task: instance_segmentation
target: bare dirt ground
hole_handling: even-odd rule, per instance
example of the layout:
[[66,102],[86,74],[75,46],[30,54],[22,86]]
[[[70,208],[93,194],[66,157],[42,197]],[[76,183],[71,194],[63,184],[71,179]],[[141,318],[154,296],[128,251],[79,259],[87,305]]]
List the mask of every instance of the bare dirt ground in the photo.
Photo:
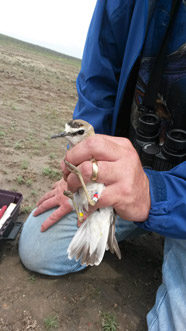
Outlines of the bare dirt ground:
[[[161,269],[163,242],[161,237],[152,234],[148,234],[140,238],[120,244],[122,255],[121,261],[108,252],[100,266],[89,268],[82,272],[61,277],[48,277],[30,272],[24,268],[19,259],[18,252],[18,241],[0,241],[0,330],[8,331],[43,330],[56,330],[67,331],[80,330],[85,331],[106,330],[142,331],[147,330],[145,316],[154,303],[156,291],[161,281]],[[80,67],[80,61],[19,42],[0,36],[0,188],[22,193],[24,198],[20,209],[19,221],[25,221],[29,212],[34,208],[38,199],[51,188],[52,184],[60,178],[61,174],[59,164],[65,152],[65,144],[61,146],[61,140],[51,141],[50,136],[62,130],[66,121],[70,120],[77,99],[75,83],[76,77]]]

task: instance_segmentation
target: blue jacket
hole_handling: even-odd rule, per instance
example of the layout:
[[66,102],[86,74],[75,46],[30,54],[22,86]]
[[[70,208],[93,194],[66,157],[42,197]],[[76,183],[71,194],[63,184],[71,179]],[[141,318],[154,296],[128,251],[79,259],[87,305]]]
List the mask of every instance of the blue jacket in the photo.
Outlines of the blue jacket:
[[[120,105],[131,70],[138,57],[143,45],[146,31],[151,10],[153,6],[153,0],[98,0],[95,9],[89,29],[83,55],[81,70],[78,76],[77,81],[78,102],[74,111],[74,118],[80,118],[88,121],[93,125],[97,133],[102,133],[111,135],[115,134],[117,119]],[[151,206],[149,217],[144,223],[136,223],[144,229],[175,238],[186,239],[186,161],[170,171],[166,172],[159,172],[151,170],[145,170],[150,182]]]

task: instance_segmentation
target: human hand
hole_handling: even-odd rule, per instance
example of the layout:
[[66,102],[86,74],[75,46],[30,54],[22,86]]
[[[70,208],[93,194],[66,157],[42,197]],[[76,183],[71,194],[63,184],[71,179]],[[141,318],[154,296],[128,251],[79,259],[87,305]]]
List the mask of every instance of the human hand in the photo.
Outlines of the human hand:
[[62,179],[61,180],[55,183],[52,190],[47,193],[39,200],[37,204],[37,208],[34,213],[33,215],[36,216],[48,210],[57,206],[59,206],[43,223],[41,227],[41,232],[42,232],[46,231],[49,227],[56,223],[64,216],[68,213],[72,211],[73,208],[71,206],[69,202],[69,198],[65,197],[63,193],[67,188],[67,186],[66,182]]
[[[104,183],[106,187],[97,203],[96,203],[95,207],[90,207],[89,211],[91,212],[99,208],[103,208],[109,206],[113,206],[117,214],[122,218],[129,221],[136,221],[141,222],[145,221],[148,217],[150,209],[150,194],[148,177],[146,175],[141,164],[138,154],[129,140],[125,138],[114,137],[102,135],[95,135],[88,138],[75,146],[66,153],[66,160],[71,163],[77,166],[82,173],[85,183],[91,182],[92,170],[92,164],[91,159],[97,160],[99,172],[98,173],[97,182]],[[63,160],[61,165],[68,188],[70,191],[75,192],[81,185],[77,176],[69,172]]]

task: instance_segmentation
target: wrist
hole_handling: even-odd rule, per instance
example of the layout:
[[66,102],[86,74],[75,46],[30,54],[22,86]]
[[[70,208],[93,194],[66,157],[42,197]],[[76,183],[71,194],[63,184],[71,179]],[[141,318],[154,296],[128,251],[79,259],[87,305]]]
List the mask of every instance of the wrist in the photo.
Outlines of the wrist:
[[147,220],[148,219],[151,206],[150,189],[150,185],[148,177],[144,172],[145,179],[144,177],[144,188],[143,192],[144,192],[142,199],[141,208],[141,216],[140,216],[138,221],[141,222],[143,222]]

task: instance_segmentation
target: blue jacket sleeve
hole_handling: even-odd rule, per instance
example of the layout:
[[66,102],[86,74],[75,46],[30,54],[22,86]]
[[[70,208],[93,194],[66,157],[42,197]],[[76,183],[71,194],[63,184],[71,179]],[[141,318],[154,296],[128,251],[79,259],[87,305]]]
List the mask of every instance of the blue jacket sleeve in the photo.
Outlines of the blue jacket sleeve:
[[77,85],[78,101],[74,111],[74,119],[81,118],[91,123],[94,127],[97,133],[111,134],[111,126],[120,73],[122,64],[124,51],[127,39],[133,7],[134,0],[129,1],[123,0],[98,0],[95,9],[89,29],[83,55],[81,69],[77,79]]
[[162,235],[169,237],[180,239],[186,239],[186,162],[181,163],[181,164],[169,171],[160,172],[144,169],[149,179],[150,184],[151,206],[149,217],[144,223],[136,222],[137,225],[145,230],[156,232]]

